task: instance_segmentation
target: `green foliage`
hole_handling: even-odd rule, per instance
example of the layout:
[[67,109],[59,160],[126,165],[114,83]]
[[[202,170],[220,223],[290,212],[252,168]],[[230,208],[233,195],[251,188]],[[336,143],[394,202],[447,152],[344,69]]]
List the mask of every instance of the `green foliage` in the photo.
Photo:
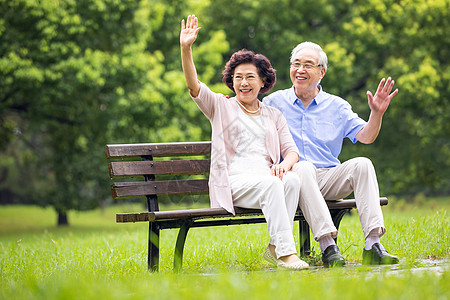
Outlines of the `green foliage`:
[[369,113],[365,91],[375,91],[381,77],[392,76],[400,92],[394,99],[385,116],[381,134],[373,145],[344,146],[341,161],[356,156],[368,156],[375,162],[382,194],[449,194],[450,140],[450,113],[448,97],[450,93],[450,73],[449,60],[450,38],[444,29],[449,28],[449,0],[392,1],[388,0],[354,1],[309,0],[225,1],[101,0],[63,1],[41,0],[0,0],[0,152],[0,195],[12,195],[16,201],[51,205],[63,214],[72,209],[87,209],[109,200],[109,185],[103,147],[107,143],[207,140],[210,136],[210,124],[191,100],[185,86],[179,55],[180,20],[193,12],[200,17],[201,31],[193,53],[200,79],[217,92],[232,94],[220,81],[224,63],[234,51],[245,48],[267,55],[277,70],[278,80],[275,90],[291,86],[288,73],[290,51],[298,43],[308,40],[321,44],[329,56],[329,69],[323,81],[324,90],[346,98],[361,116],[367,120]]
[[[0,183],[0,189],[12,191],[21,201],[53,206],[61,215],[72,209],[90,209],[109,199],[107,171],[103,148],[106,143],[195,140],[208,139],[210,130],[206,119],[200,131],[197,122],[201,114],[187,94],[179,62],[178,37],[181,6],[177,1],[117,1],[113,0],[71,1],[42,1],[0,0],[0,9],[3,13],[0,22],[0,137],[0,149],[4,149],[5,159],[0,162],[0,167],[7,175]],[[228,49],[223,33],[218,32],[203,46],[202,55],[215,59],[212,65],[205,64],[204,81],[208,82],[214,72],[211,68],[222,64],[222,52]]]
[[450,139],[450,104],[448,97],[450,90],[450,70],[449,61],[450,37],[444,30],[449,27],[450,2],[446,0],[400,1],[379,0],[361,1],[302,0],[298,1],[281,0],[255,1],[234,0],[217,2],[205,8],[201,15],[202,26],[209,29],[224,29],[231,47],[228,54],[244,47],[267,55],[277,70],[278,82],[274,90],[291,87],[288,70],[290,52],[298,43],[308,40],[320,44],[329,56],[329,68],[322,82],[324,90],[340,96],[349,101],[360,116],[367,119],[369,115],[366,93],[368,89],[374,93],[381,78],[390,76],[395,80],[400,92],[394,99],[384,118],[384,124],[380,135],[373,145],[345,146],[340,157],[342,161],[355,156],[369,156],[377,168],[382,194],[413,194],[420,192],[444,195],[450,193]]

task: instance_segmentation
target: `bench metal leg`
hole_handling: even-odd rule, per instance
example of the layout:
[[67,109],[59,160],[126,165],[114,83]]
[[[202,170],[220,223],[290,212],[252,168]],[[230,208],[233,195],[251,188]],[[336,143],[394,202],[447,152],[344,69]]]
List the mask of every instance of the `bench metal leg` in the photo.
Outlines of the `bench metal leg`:
[[[304,256],[310,255],[311,251],[310,244],[311,243],[310,238],[310,229],[309,225],[305,219],[300,219],[299,222],[299,229],[300,249],[300,253],[303,257]],[[347,208],[349,209],[344,209],[330,210],[330,213],[334,224],[337,230],[338,229],[343,216],[351,210],[351,208]],[[337,238],[335,240],[337,243]]]
[[179,231],[176,243],[174,257],[174,271],[179,272],[182,268],[183,252],[186,239],[189,230],[192,224],[192,220],[186,220],[182,225],[179,230]]
[[159,269],[159,238],[160,230],[159,225],[153,222],[149,222],[149,231],[148,252],[148,270],[153,272],[157,272]]
[[[352,208],[347,208],[349,209],[330,210],[330,213],[334,224],[337,230],[339,230],[339,226],[342,219],[344,215],[348,213],[351,209]],[[337,237],[335,240],[336,244],[337,242]]]
[[300,220],[299,221],[299,232],[300,252],[301,256],[306,256],[310,254],[310,228],[306,220],[302,219]]

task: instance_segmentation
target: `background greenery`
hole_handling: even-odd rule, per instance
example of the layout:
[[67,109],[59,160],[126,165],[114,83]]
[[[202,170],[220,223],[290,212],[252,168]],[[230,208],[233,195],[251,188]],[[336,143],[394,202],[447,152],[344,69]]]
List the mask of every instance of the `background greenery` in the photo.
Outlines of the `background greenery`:
[[[315,257],[310,259],[311,269],[299,272],[278,271],[263,259],[262,255],[268,241],[267,224],[205,228],[196,228],[189,231],[184,253],[182,273],[172,273],[173,251],[178,230],[165,230],[161,232],[160,273],[147,272],[147,247],[148,223],[116,224],[112,221],[116,212],[135,211],[135,206],[110,206],[104,210],[97,209],[86,212],[70,212],[71,227],[54,227],[54,209],[19,205],[4,206],[0,212],[0,299],[138,299],[361,299],[450,299],[449,273],[450,263],[450,223],[448,198],[435,199],[425,198],[426,202],[405,204],[395,198],[383,209],[388,233],[382,238],[384,246],[401,258],[398,266],[361,266],[361,255],[364,242],[357,214],[345,216],[341,224],[338,242],[348,265],[341,269],[324,269]],[[313,241],[313,248],[318,250],[318,244]],[[298,232],[298,225],[296,221],[294,232]]]
[[275,90],[289,87],[288,62],[291,49],[300,42],[308,40],[321,44],[329,57],[329,69],[322,83],[325,91],[337,94],[348,100],[359,115],[367,120],[369,113],[365,91],[375,91],[381,77],[393,76],[400,91],[385,116],[381,134],[373,145],[344,146],[341,161],[356,156],[369,156],[376,166],[382,195],[418,196],[450,194],[450,113],[448,96],[450,91],[449,51],[450,47],[449,22],[450,0],[372,0],[368,1],[296,0],[245,1],[241,0],[60,0],[0,0],[0,203],[32,203],[55,208],[60,223],[65,223],[68,210],[83,210],[106,205],[110,202],[108,173],[103,148],[106,143],[182,141],[210,140],[210,125],[191,100],[185,87],[179,56],[179,38],[180,20],[193,12],[199,17],[202,28],[194,53],[200,79],[217,92],[232,94],[221,82],[220,74],[231,53],[244,47],[267,56],[277,70],[278,80]]

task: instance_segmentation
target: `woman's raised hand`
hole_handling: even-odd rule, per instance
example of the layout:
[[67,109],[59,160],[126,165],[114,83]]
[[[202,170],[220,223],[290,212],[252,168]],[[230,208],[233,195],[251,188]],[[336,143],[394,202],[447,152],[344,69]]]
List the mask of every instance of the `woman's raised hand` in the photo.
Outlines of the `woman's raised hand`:
[[189,46],[189,47],[193,44],[197,37],[198,33],[201,28],[202,27],[198,27],[198,18],[193,15],[189,15],[185,26],[185,24],[184,18],[181,23],[180,42],[180,46]]

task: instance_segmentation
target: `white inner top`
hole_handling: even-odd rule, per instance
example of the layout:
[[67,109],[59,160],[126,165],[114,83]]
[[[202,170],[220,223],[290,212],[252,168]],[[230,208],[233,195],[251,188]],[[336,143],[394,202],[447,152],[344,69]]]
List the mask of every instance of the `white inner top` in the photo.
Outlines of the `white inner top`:
[[265,145],[266,137],[266,129],[261,115],[257,116],[250,116],[246,114],[239,108],[238,119],[241,128],[239,145],[237,146],[236,153],[231,163],[230,168],[229,175],[234,175],[246,173],[247,174],[256,174],[260,175],[270,173],[270,158]]

